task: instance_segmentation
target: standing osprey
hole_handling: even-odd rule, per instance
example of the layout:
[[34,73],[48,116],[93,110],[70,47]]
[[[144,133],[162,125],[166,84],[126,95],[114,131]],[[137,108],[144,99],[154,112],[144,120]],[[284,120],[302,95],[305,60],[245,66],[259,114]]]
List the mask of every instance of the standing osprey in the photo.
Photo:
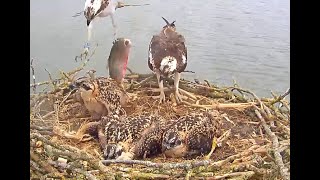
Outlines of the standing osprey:
[[89,42],[91,39],[91,33],[93,25],[93,23],[97,18],[98,17],[105,17],[110,16],[112,21],[112,23],[114,30],[114,35],[115,37],[117,33],[117,29],[116,24],[114,18],[114,13],[117,8],[119,8],[123,7],[123,3],[119,2],[116,0],[86,0],[84,8],[84,15],[87,21],[88,33],[88,40],[84,47],[85,49],[85,53],[87,53],[89,49],[90,45]]
[[182,101],[179,92],[179,87],[180,73],[184,71],[187,65],[187,49],[185,45],[185,40],[183,36],[177,32],[176,33],[176,28],[174,22],[170,23],[164,18],[162,17],[166,24],[158,35],[154,35],[151,40],[149,47],[149,51],[148,64],[149,68],[155,73],[156,73],[160,90],[160,102],[165,101],[165,96],[163,86],[163,81],[164,77],[168,77],[169,75],[174,73],[175,79],[174,77],[175,96],[178,102]]

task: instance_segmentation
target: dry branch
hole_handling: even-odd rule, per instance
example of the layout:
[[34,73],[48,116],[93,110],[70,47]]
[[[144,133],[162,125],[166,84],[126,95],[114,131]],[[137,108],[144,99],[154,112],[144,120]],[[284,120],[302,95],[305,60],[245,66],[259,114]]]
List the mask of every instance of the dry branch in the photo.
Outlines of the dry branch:
[[30,63],[31,70],[32,70],[33,84],[34,85],[33,88],[33,92],[36,93],[36,88],[35,83],[36,85],[35,73],[33,65],[33,58]]
[[49,162],[48,160],[48,163],[54,166],[56,166],[68,169],[75,172],[85,175],[88,180],[97,180],[97,178],[93,175],[90,173],[79,168],[76,168],[69,164],[65,164],[63,167],[62,164],[58,162],[50,160]]
[[290,179],[290,177],[288,173],[288,169],[285,167],[283,162],[282,157],[279,151],[279,144],[277,136],[271,131],[269,127],[266,123],[264,119],[258,110],[257,108],[255,111],[255,112],[257,116],[261,121],[264,128],[264,129],[270,138],[271,138],[273,146],[273,150],[275,158],[276,163],[278,166],[280,170],[280,173],[283,179],[288,180]]

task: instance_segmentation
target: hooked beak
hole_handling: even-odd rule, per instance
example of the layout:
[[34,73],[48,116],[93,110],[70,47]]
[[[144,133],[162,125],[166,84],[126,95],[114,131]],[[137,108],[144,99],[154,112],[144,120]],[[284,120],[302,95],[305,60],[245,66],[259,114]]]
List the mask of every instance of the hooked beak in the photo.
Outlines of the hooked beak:
[[89,20],[87,20],[87,26],[89,26],[91,21]]
[[69,87],[71,90],[78,89],[80,88],[74,84],[70,84]]

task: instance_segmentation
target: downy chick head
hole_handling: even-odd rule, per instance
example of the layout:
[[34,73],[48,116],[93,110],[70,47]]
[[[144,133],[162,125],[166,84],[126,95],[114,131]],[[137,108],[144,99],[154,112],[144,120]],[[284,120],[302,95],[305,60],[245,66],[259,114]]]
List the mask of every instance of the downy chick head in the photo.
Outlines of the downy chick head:
[[169,130],[164,133],[162,143],[162,151],[166,156],[167,157],[180,157],[184,156],[187,152],[187,146],[185,142],[185,138],[186,134],[173,130]]

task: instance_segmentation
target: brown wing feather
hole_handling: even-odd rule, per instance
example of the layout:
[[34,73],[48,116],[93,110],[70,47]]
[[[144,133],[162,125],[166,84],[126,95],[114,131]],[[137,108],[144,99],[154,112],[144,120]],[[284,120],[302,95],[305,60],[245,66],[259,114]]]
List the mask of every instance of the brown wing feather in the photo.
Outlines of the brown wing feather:
[[[109,5],[110,1],[111,0],[100,0],[102,1],[101,4],[100,8],[95,12],[93,11],[95,11],[93,7],[94,6],[88,6],[88,8],[85,12],[84,10],[84,15],[86,18],[86,19],[91,21],[93,19],[98,15]],[[92,0],[91,3],[92,5],[94,1],[94,0]]]
[[101,6],[100,7],[97,12],[96,12],[94,16],[96,16],[100,14],[100,12],[102,12],[109,4],[110,0],[102,0]]

